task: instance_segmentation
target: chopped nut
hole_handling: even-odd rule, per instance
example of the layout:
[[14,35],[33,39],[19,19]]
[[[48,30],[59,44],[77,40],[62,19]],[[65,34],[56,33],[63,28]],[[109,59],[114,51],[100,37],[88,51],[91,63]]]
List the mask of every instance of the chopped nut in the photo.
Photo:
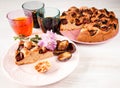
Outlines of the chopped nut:
[[38,63],[35,67],[35,68],[38,72],[43,73],[47,72],[50,68],[50,66],[51,66],[49,61],[42,61]]

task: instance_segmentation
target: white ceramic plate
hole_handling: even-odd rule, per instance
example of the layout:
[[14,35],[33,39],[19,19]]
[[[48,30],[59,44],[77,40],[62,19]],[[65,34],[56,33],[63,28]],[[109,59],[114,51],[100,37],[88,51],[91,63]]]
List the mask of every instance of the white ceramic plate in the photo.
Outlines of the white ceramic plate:
[[[37,62],[32,64],[24,65],[19,66],[15,64],[14,58],[14,54],[17,47],[17,44],[14,44],[14,45],[10,47],[10,48],[6,54],[2,61],[2,65],[3,69],[8,77],[17,83],[24,85],[31,86],[43,86],[57,82],[63,79],[71,73],[76,67],[79,61],[79,56],[78,52],[77,48],[78,49],[76,45],[74,46],[76,46],[76,50],[72,55],[71,59],[65,62],[62,62],[58,61],[56,56],[51,57],[53,58],[48,58],[49,62],[50,60],[51,66],[51,67],[47,73],[38,73],[34,68],[34,67]],[[69,39],[59,35],[57,35],[57,39],[62,40],[66,39],[73,43],[73,42],[69,40]]]

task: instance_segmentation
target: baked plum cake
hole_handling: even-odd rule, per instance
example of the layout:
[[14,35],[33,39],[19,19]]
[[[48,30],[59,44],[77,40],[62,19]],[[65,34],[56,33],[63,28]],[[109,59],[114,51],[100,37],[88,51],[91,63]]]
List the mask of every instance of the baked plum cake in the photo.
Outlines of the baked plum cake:
[[119,27],[118,19],[116,17],[113,11],[108,11],[108,10],[104,8],[105,9],[98,9],[94,7],[89,8],[87,7],[83,7],[79,8],[75,7],[73,7],[69,8],[66,12],[65,10],[60,17],[61,22],[60,25],[60,29],[61,33],[63,31],[67,31],[80,30],[76,38],[74,38],[78,41],[87,42],[99,42],[107,40],[113,37],[118,33]]

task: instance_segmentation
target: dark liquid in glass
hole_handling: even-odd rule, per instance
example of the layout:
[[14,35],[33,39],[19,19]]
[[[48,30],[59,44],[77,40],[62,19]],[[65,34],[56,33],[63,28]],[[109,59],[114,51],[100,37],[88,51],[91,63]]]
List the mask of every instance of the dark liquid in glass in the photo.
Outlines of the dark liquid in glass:
[[60,19],[58,18],[46,17],[47,18],[43,18],[42,21],[44,28],[45,33],[48,29],[49,31],[52,30],[54,32],[59,34],[59,29]]
[[[37,18],[37,16],[36,12],[32,12],[33,20],[33,24],[34,28],[40,28]],[[43,17],[43,14],[39,14],[40,17]]]

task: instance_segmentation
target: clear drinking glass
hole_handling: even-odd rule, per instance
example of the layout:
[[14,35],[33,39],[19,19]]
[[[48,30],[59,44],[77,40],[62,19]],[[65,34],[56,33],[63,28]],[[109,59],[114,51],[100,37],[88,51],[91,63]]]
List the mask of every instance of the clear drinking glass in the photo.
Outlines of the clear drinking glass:
[[16,11],[12,11],[7,14],[7,17],[11,26],[16,34],[18,35],[29,36],[32,34],[33,24],[32,16],[31,12],[27,11],[19,10],[14,10]]
[[[60,17],[60,13],[59,9],[51,7],[46,7],[45,7],[43,12],[42,10],[44,9],[39,9],[37,12],[37,14],[38,22],[43,32],[46,33],[47,30],[52,30],[54,32],[59,33],[59,29]],[[43,17],[41,17],[41,14],[43,14]]]
[[[44,3],[39,1],[29,1],[22,4],[23,11],[24,9],[26,11],[27,10],[31,12],[32,13],[33,21],[34,28],[39,28],[39,25],[37,19],[37,15],[36,14],[38,9],[44,9]],[[41,18],[43,16],[41,13]]]

